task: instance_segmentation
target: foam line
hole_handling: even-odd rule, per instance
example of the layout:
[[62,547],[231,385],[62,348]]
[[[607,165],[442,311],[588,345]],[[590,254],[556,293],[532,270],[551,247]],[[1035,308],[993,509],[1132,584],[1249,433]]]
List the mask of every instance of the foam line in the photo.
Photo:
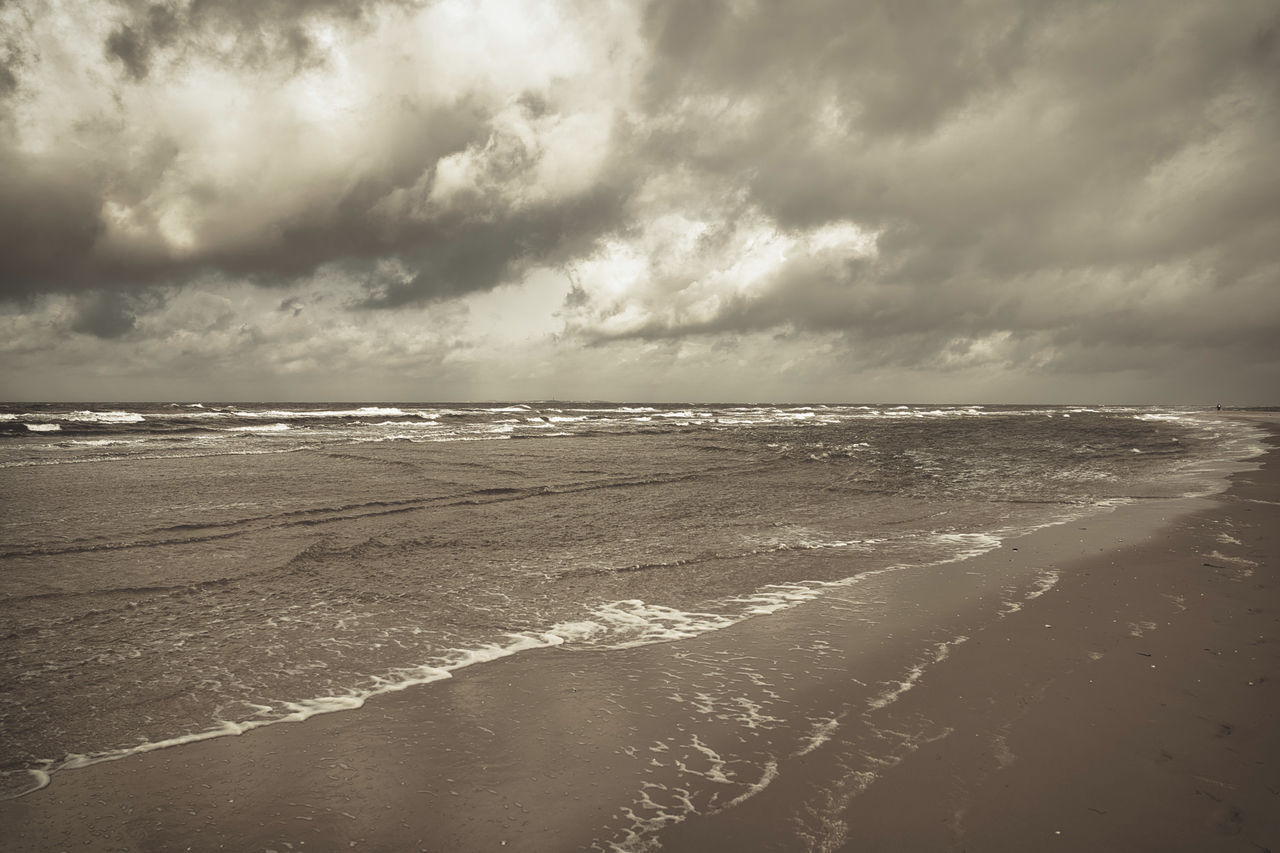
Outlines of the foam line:
[[962,635],[951,640],[942,642],[936,645],[931,659],[920,662],[914,665],[900,682],[881,694],[869,700],[868,704],[871,710],[880,710],[897,701],[901,696],[915,687],[920,681],[928,667],[946,660],[949,656],[951,648],[966,642],[970,638]]
[[[373,678],[371,686],[341,694],[279,703],[288,713],[268,717],[269,708],[260,708],[263,718],[240,721],[225,720],[206,730],[139,744],[131,747],[86,754],[72,753],[57,762],[48,762],[44,768],[29,770],[40,781],[39,788],[49,784],[49,775],[63,770],[76,769],[140,754],[227,736],[237,736],[265,726],[288,722],[302,722],[317,715],[360,708],[372,697],[451,678],[453,672],[466,667],[499,659],[531,649],[552,647],[565,643],[564,637],[549,632],[510,634],[508,644],[493,643],[471,649],[456,649],[446,652],[440,665],[424,665],[398,670],[390,674]],[[17,796],[22,796],[38,788],[25,789]]]
[[728,802],[716,811],[718,813],[736,807],[764,790],[779,776],[777,760],[769,759],[759,780],[746,791]]

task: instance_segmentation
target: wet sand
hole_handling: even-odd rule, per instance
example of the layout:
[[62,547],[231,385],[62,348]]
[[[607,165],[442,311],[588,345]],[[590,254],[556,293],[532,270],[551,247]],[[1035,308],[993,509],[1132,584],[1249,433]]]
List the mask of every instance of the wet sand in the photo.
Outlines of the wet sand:
[[362,708],[59,773],[49,788],[0,805],[0,829],[10,850],[557,850],[661,843],[664,850],[1027,850],[1031,849],[1280,850],[1280,595],[1275,584],[1280,518],[1280,463],[1274,448],[1261,469],[1235,475],[1229,492],[1211,499],[1148,502],[1006,542],[1002,548],[935,573],[885,573],[801,607],[688,641],[617,651],[540,650],[459,671],[453,679],[373,699]]
[[[1109,551],[1104,543],[1134,516],[1123,512],[1089,522],[1079,548],[1097,554],[1064,561],[1065,551],[1054,554],[1061,575],[1053,590],[961,644],[877,722],[882,729],[925,732],[927,737],[863,789],[857,778],[827,789],[841,815],[817,849],[1003,851],[1049,850],[1222,851],[1280,851],[1280,588],[1277,583],[1280,547],[1280,439],[1274,433],[1261,470],[1234,475],[1230,490],[1192,513],[1170,518],[1150,538]],[[771,799],[791,796],[781,787],[764,792],[741,817],[727,815],[680,827],[671,836],[671,849],[753,849],[758,827],[768,825]],[[1042,560],[1049,543],[1040,535],[1021,544]]]

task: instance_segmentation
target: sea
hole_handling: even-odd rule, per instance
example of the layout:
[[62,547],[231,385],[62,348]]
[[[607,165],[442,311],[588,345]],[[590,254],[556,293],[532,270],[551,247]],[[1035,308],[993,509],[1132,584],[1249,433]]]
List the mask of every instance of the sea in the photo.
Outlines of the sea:
[[[1115,406],[730,405],[535,401],[507,403],[97,403],[0,405],[0,787],[4,797],[24,796],[85,765],[359,707],[380,694],[419,689],[501,659],[584,652],[620,658],[640,646],[689,642],[754,619],[760,624],[833,595],[854,596],[862,579],[890,571],[929,576],[1035,529],[1072,522],[1135,502],[1210,494],[1224,489],[1224,473],[1263,451],[1257,428],[1198,408]],[[1028,596],[1053,585],[1049,573],[1028,580]]]

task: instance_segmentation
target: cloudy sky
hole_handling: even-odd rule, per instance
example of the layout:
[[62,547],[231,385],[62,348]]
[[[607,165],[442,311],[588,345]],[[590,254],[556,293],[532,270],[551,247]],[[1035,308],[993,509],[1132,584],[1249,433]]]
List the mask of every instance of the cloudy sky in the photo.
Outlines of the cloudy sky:
[[0,1],[0,396],[8,399],[403,400],[527,399],[1278,403],[1280,391],[1280,3],[1270,0],[808,2],[804,0],[385,0],[66,0]]

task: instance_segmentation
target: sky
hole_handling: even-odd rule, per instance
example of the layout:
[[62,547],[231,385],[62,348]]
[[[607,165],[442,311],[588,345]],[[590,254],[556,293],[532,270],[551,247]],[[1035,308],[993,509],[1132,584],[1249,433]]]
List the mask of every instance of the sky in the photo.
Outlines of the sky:
[[1122,2],[963,0],[561,0],[167,0],[0,1],[0,398],[12,400],[529,400],[1277,404],[1280,391],[1280,6],[1273,0],[1126,0]]

